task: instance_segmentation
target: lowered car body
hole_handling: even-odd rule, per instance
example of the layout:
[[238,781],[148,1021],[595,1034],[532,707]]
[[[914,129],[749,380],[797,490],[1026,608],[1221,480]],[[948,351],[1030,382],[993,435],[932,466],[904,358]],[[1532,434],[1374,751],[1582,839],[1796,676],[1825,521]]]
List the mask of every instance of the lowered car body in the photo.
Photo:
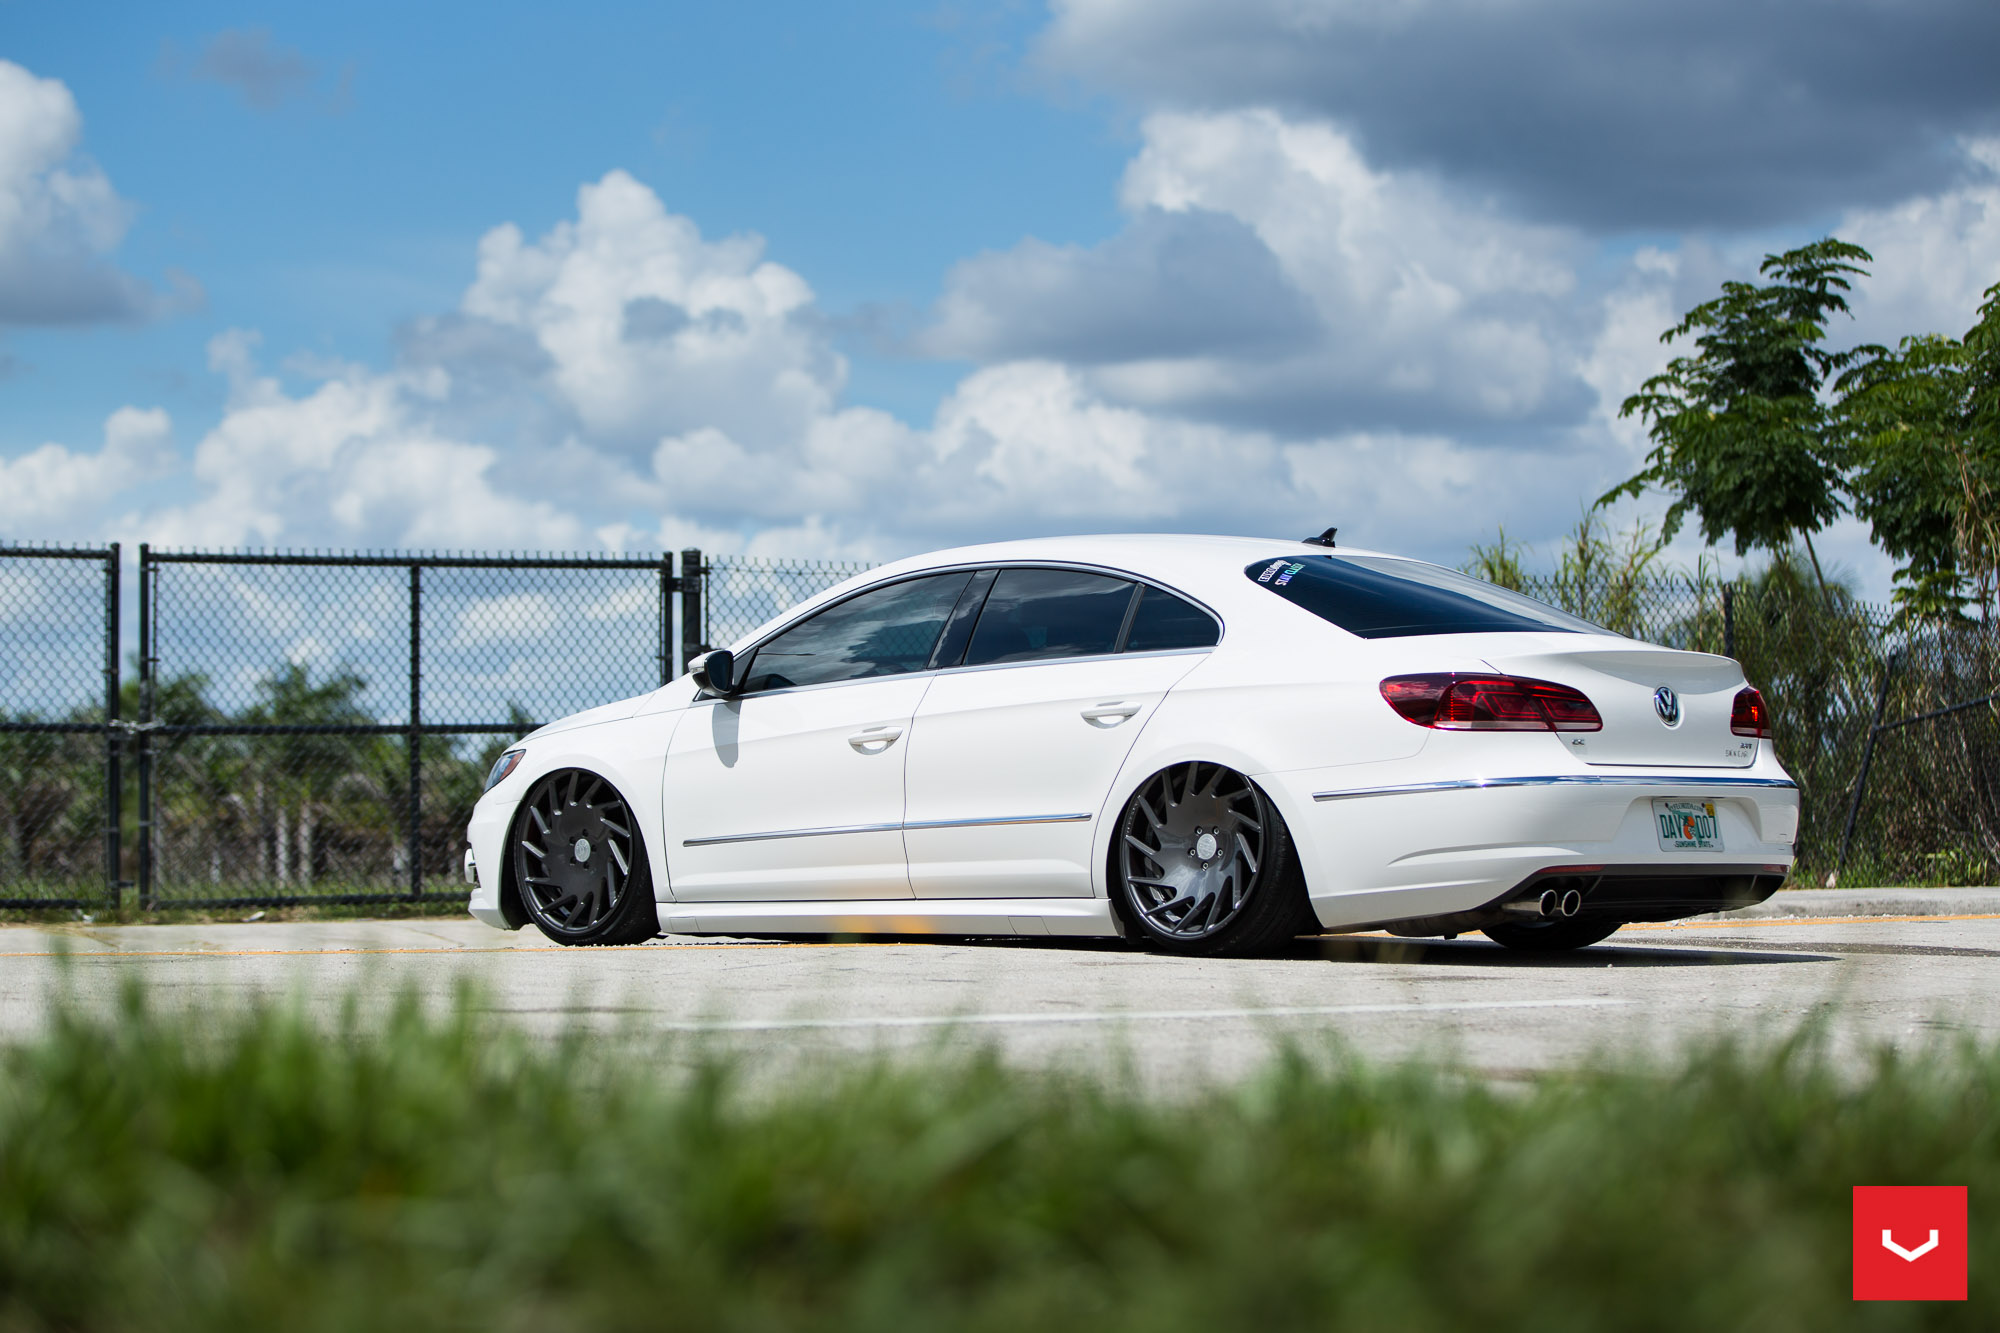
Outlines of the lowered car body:
[[1300,931],[1384,928],[1413,935],[1482,930],[1514,948],[1578,948],[1630,921],[1671,919],[1768,897],[1791,867],[1799,793],[1772,751],[1762,703],[1731,659],[1639,643],[1447,569],[1377,553],[1244,538],[1118,537],[1050,539],[962,548],[886,565],[810,599],[653,693],[564,719],[530,735],[504,757],[468,828],[472,914],[496,926],[534,924],[566,943],[612,943],[656,934],[1123,934],[1164,949],[1215,953],[1259,947]]

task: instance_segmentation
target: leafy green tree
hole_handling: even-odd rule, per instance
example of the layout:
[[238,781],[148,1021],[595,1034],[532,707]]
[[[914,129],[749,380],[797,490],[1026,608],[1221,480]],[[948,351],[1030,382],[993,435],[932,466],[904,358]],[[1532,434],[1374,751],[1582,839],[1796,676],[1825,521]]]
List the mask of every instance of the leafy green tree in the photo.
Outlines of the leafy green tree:
[[1823,593],[1828,586],[1810,538],[1843,511],[1841,457],[1822,390],[1848,363],[1871,348],[1834,354],[1824,347],[1829,318],[1848,311],[1849,276],[1865,274],[1872,256],[1859,246],[1829,238],[1765,259],[1759,270],[1769,283],[1725,282],[1721,296],[1696,307],[1661,337],[1667,343],[1694,333],[1694,354],[1680,356],[1623,402],[1619,415],[1642,417],[1655,444],[1644,469],[1600,498],[1599,506],[1652,488],[1675,496],[1663,522],[1662,540],[1671,540],[1691,512],[1710,545],[1730,537],[1739,556],[1758,548],[1777,552],[1802,539]]
[[1918,616],[1962,616],[1968,603],[1977,603],[1990,623],[1994,615],[1996,555],[2000,555],[2000,283],[1987,290],[1978,321],[1962,340],[1935,334],[1904,338],[1894,351],[1876,348],[1841,376],[1838,418],[1852,471],[1849,484],[1856,513],[1871,524],[1875,542],[1898,560],[1896,600]]

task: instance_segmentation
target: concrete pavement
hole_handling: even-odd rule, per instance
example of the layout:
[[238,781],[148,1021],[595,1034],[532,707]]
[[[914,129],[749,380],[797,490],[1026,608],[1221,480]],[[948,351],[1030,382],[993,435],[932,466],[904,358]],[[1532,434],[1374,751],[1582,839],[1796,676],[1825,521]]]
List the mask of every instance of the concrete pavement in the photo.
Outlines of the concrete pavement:
[[140,978],[160,1006],[227,1010],[290,995],[330,1017],[354,991],[375,997],[411,988],[441,1001],[469,979],[488,1008],[536,1031],[616,1027],[684,1034],[751,1055],[798,1056],[990,1043],[1024,1065],[1123,1070],[1162,1088],[1247,1074],[1285,1040],[1324,1050],[1332,1038],[1373,1058],[1456,1057],[1494,1075],[1572,1064],[1603,1051],[1661,1050],[1702,1034],[1782,1032],[1824,1005],[1837,1046],[1851,1054],[1873,1043],[1912,1044],[1952,1031],[2000,1040],[2000,893],[1944,890],[1875,900],[1889,908],[1980,908],[1845,918],[1826,909],[1854,903],[1790,893],[1760,916],[1627,928],[1599,947],[1552,959],[1511,954],[1474,936],[1444,943],[1365,935],[1302,940],[1282,957],[1188,961],[1145,954],[1114,943],[1032,941],[804,944],[671,938],[621,950],[567,950],[528,930],[507,935],[466,920],[129,926],[0,927],[0,1035],[21,1036],[41,1025],[59,993],[87,1006],[110,1006],[124,982]]

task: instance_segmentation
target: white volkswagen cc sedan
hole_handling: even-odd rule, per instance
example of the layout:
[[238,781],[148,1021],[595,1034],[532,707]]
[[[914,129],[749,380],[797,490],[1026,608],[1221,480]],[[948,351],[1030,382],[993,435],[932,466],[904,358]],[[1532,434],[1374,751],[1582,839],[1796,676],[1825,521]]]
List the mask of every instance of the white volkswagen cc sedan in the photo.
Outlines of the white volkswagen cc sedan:
[[1779,887],[1792,862],[1800,794],[1772,751],[1765,703],[1732,659],[1643,644],[1445,567],[1327,544],[1212,537],[1106,535],[966,547],[888,564],[817,595],[650,694],[574,715],[532,733],[497,762],[469,826],[472,914],[497,927],[535,926],[562,944],[624,944],[667,933],[776,936],[824,933],[1121,936],[1164,951],[1213,954],[1264,949],[1300,933],[1380,928],[1414,937],[1480,931],[1512,949],[1565,950],[1593,944],[1628,922],[1665,920],[1760,901]]

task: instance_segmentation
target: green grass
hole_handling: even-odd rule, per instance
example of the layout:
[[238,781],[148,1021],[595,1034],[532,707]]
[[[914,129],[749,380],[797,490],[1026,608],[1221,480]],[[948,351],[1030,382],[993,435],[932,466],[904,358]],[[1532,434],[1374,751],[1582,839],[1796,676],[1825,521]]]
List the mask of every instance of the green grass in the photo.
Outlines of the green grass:
[[[0,1056],[0,1327],[8,1330],[353,1329],[1382,1329],[1662,1330],[1991,1327],[2000,1256],[2000,1052],[1964,1045],[1837,1068],[1809,1036],[1761,1047],[1709,1045],[1664,1068],[1606,1068],[1498,1087],[1445,1069],[1291,1057],[1241,1087],[1160,1100],[1100,1080],[1018,1073],[990,1057],[831,1061],[777,1077],[692,1048],[626,1036],[542,1042],[479,1016],[475,1004],[428,1016],[414,1002],[326,1031],[276,1005],[240,1018],[161,1017],[135,996],[112,1018],[60,1013],[44,1034]],[[1849,1187],[1885,1183],[1968,1184],[1973,1200],[1972,1302],[1961,1305],[1856,1305],[1849,1300]]]

